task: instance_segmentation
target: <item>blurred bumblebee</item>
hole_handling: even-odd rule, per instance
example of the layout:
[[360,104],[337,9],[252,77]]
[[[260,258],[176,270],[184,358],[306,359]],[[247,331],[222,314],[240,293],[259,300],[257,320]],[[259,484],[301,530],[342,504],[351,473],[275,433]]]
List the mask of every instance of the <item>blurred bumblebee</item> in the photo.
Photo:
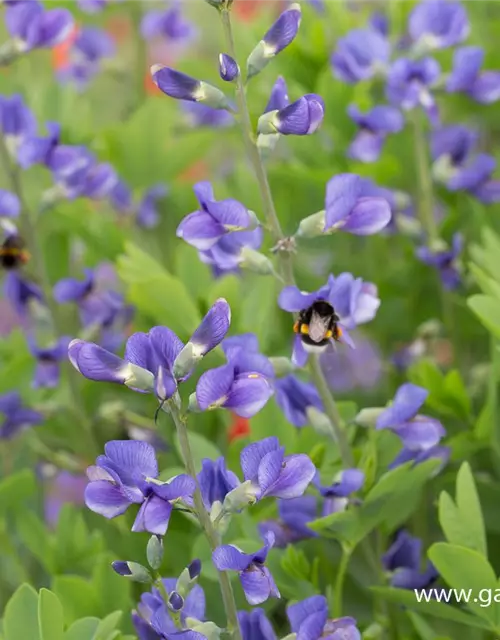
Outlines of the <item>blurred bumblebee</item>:
[[308,308],[300,311],[298,319],[294,325],[294,332],[300,335],[302,342],[307,350],[322,350],[330,344],[332,340],[339,341],[342,335],[342,330],[338,325],[339,319],[332,305],[326,301],[322,300],[317,300]]
[[8,235],[0,246],[0,263],[1,267],[7,270],[15,269],[25,264],[29,261],[30,255],[26,249],[24,240],[18,235]]

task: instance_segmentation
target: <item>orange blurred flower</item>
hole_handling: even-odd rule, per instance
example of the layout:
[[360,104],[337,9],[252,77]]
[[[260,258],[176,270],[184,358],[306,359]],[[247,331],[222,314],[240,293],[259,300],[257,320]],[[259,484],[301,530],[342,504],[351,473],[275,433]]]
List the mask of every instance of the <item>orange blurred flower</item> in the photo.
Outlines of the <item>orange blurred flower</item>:
[[234,0],[232,9],[235,16],[242,21],[246,22],[250,22],[256,18],[262,9],[269,6],[276,6],[277,8],[284,4],[281,0]]
[[243,438],[250,435],[250,422],[248,419],[240,417],[233,413],[233,421],[229,430],[228,435],[228,442],[230,443],[238,439]]
[[184,182],[193,183],[198,181],[207,179],[209,176],[209,168],[206,162],[202,160],[196,161],[181,173],[178,177],[180,181]]
[[52,59],[52,67],[57,71],[63,69],[69,65],[70,61],[70,51],[79,31],[79,27],[76,23],[66,39],[53,47],[51,51]]

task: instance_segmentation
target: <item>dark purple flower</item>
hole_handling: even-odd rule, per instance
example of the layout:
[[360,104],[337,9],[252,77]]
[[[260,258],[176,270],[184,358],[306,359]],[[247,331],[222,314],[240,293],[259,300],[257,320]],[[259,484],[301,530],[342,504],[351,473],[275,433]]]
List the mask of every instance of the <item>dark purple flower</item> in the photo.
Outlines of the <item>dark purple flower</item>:
[[111,37],[105,30],[94,27],[85,27],[80,30],[70,49],[68,64],[61,69],[58,75],[61,80],[73,82],[80,89],[85,88],[89,81],[95,77],[99,72],[101,67],[101,62],[104,58],[108,58],[114,56],[116,52],[116,47],[114,41]]
[[[167,639],[179,632],[160,591],[156,586],[151,591],[142,594],[137,610],[132,615],[132,620],[139,640],[158,640]],[[195,585],[184,598],[184,603],[180,615],[181,624],[185,626],[187,618],[201,621],[205,620],[205,595],[201,586]],[[174,593],[177,585],[177,578],[166,578],[161,581],[167,594]]]
[[297,427],[301,427],[306,426],[310,422],[307,411],[311,406],[323,412],[323,404],[315,387],[313,384],[304,382],[292,374],[275,380],[276,397],[276,401],[283,412],[288,421]]
[[428,587],[437,579],[439,574],[432,563],[428,560],[427,567],[423,573],[421,569],[422,541],[418,538],[411,536],[406,530],[400,530],[397,534],[392,545],[382,558],[382,563],[386,571],[391,572],[391,585],[394,587],[408,589],[424,589]]
[[256,605],[265,601],[270,597],[280,598],[280,593],[271,574],[264,563],[270,550],[274,544],[274,536],[270,531],[264,538],[264,546],[255,553],[249,554],[243,552],[233,545],[221,545],[212,554],[213,563],[219,571],[233,570],[238,572],[245,596],[249,604]]
[[3,414],[3,421],[0,426],[0,439],[10,439],[25,429],[41,424],[44,420],[43,415],[37,411],[24,407],[20,395],[17,391],[13,391],[0,395],[0,413]]
[[272,626],[263,609],[259,608],[255,608],[251,611],[238,611],[238,620],[243,640],[277,640],[277,637]]
[[489,104],[500,99],[500,72],[490,71],[480,72],[484,58],[484,50],[479,47],[470,46],[461,48],[454,52],[453,69],[447,81],[446,87],[448,92],[461,92],[465,93],[478,102],[485,104]]
[[350,105],[348,109],[348,113],[360,129],[350,146],[348,152],[348,156],[354,159],[364,162],[373,162],[377,160],[379,156],[387,134],[400,132],[403,127],[404,120],[400,111],[393,107],[381,105],[375,107],[363,115],[355,105]]
[[200,206],[198,210],[188,215],[182,220],[177,229],[177,236],[181,238],[199,250],[204,251],[211,249],[222,237],[231,232],[249,230],[256,227],[255,215],[239,202],[233,199],[218,201],[214,200],[213,188],[209,182],[199,182],[194,187],[194,191]]
[[470,30],[467,14],[464,7],[458,2],[446,0],[424,0],[413,9],[409,17],[408,28],[409,33],[414,42],[424,50],[439,49],[454,46],[467,38]]
[[201,261],[211,266],[216,276],[218,276],[228,273],[240,273],[240,265],[244,265],[247,257],[246,249],[255,250],[260,249],[263,239],[263,232],[261,227],[258,227],[251,231],[241,231],[228,234],[219,239],[210,249],[198,252]]
[[459,286],[461,281],[460,274],[456,265],[456,261],[462,250],[463,244],[463,236],[459,233],[455,233],[450,248],[446,247],[442,249],[435,250],[425,246],[419,247],[416,252],[417,257],[424,263],[437,269],[444,287],[449,290],[455,289]]
[[336,619],[328,619],[328,604],[326,598],[321,595],[309,597],[309,598],[287,607],[287,614],[292,631],[301,640],[320,640],[320,638],[327,638],[330,640],[361,640],[361,636],[356,627],[356,622],[353,618],[347,617]]
[[259,118],[258,125],[258,132],[261,134],[274,134],[279,133],[283,135],[309,135],[314,133],[321,125],[324,117],[325,105],[323,99],[318,94],[307,94],[293,103],[286,106],[280,110],[270,111],[265,113]]
[[421,106],[426,112],[433,123],[437,122],[438,115],[434,98],[430,90],[439,78],[441,72],[440,67],[435,59],[427,57],[417,60],[402,58],[396,60],[391,66],[388,73],[386,89],[386,94],[389,101],[404,110],[411,110]]
[[325,202],[324,231],[331,232],[340,229],[355,235],[370,235],[381,231],[389,222],[391,218],[391,211],[389,203],[385,198],[371,195],[371,189],[367,182],[355,174],[340,174],[330,179],[327,184]]
[[33,388],[53,388],[58,386],[60,375],[60,363],[66,360],[67,356],[68,348],[71,338],[66,336],[58,339],[56,343],[48,347],[38,347],[34,342],[30,340],[30,349],[32,354],[36,359],[36,367],[32,383]]
[[240,72],[239,67],[237,63],[232,57],[222,52],[219,56],[219,74],[222,80],[228,82],[232,82],[239,76]]
[[6,275],[4,279],[4,293],[5,297],[9,302],[20,318],[24,318],[28,316],[30,304],[34,301],[41,303],[43,300],[43,295],[41,289],[35,284],[29,281],[12,269]]
[[425,451],[437,445],[445,434],[445,430],[438,420],[418,413],[428,395],[428,390],[410,383],[404,383],[397,391],[392,404],[377,418],[376,429],[383,429],[388,428],[400,437],[405,448],[415,451]]
[[127,340],[124,359],[118,357],[98,345],[80,340],[74,340],[70,343],[68,351],[69,358],[75,368],[86,377],[92,380],[124,384],[137,391],[154,392],[161,401],[169,399],[177,391],[177,381],[183,381],[189,377],[191,371],[174,376],[174,368],[177,359],[185,349],[189,351],[189,362],[191,366],[219,344],[224,338],[230,324],[230,310],[226,300],[220,299],[212,307],[186,345],[167,327],[154,327],[147,334],[140,332],[134,334]]
[[172,503],[181,499],[189,503],[196,487],[195,480],[189,476],[182,474],[165,483],[158,481],[158,468],[154,448],[147,442],[127,441],[109,441],[105,446],[105,455],[97,458],[96,465],[88,468],[87,474],[90,481],[85,491],[85,503],[89,509],[107,518],[113,518],[124,513],[132,503],[141,505],[131,531],[147,531],[153,534],[162,535],[166,533],[173,508]]
[[377,73],[384,70],[389,61],[390,53],[390,42],[375,29],[354,29],[344,37],[338,40],[336,49],[332,55],[331,62],[336,77],[348,83],[354,83],[371,78]]
[[455,167],[461,167],[469,156],[474,147],[478,137],[477,133],[462,125],[450,125],[432,131],[430,142],[432,158],[435,162],[444,156],[449,157],[449,162]]
[[11,218],[18,217],[21,209],[21,204],[18,197],[14,194],[6,190],[0,189],[0,217],[6,217]]
[[155,228],[159,223],[160,220],[157,205],[158,200],[164,199],[168,192],[168,190],[166,186],[161,183],[150,188],[145,192],[141,201],[138,206],[136,217],[137,224],[143,228],[150,229]]
[[269,531],[273,532],[275,536],[275,546],[278,548],[283,548],[290,544],[308,538],[317,536],[318,535],[307,526],[309,522],[317,519],[318,501],[315,496],[303,496],[286,500],[281,499],[277,501],[278,507],[279,520],[269,520],[261,522],[258,526],[260,534],[263,536]]
[[322,511],[323,516],[333,513],[345,510],[349,503],[349,496],[362,488],[365,480],[364,472],[359,469],[353,468],[344,470],[338,473],[332,484],[328,486],[324,486],[320,484],[319,474],[316,475],[315,483],[320,493],[324,500]]
[[297,35],[301,20],[301,9],[299,3],[293,3],[283,12],[263,37],[262,39],[250,54],[247,61],[247,75],[249,79],[264,69],[270,61],[274,57],[291,44]]
[[258,488],[257,499],[273,496],[279,498],[290,499],[302,496],[307,487],[315,476],[316,470],[309,457],[304,454],[298,454],[286,456],[276,437],[272,436],[251,444],[244,448],[240,455],[240,459],[245,481],[250,481]]
[[476,197],[485,204],[489,204],[500,201],[500,180],[490,179],[496,167],[496,161],[494,157],[483,153],[479,153],[474,156],[464,165],[453,172],[445,184],[450,191],[467,191]]
[[163,93],[175,99],[199,102],[216,109],[225,109],[228,105],[228,101],[224,93],[214,86],[202,81],[193,78],[185,74],[165,66],[157,64],[151,67],[151,74],[154,82]]
[[227,469],[225,459],[222,457],[215,461],[207,459],[203,459],[202,464],[202,468],[197,477],[205,507],[209,512],[214,502],[218,502],[223,503],[226,495],[240,484],[238,477],[231,471]]
[[216,109],[199,102],[187,102],[183,101],[179,104],[189,126],[194,128],[198,127],[221,128],[229,127],[234,124],[234,119],[231,113],[224,109]]
[[283,77],[279,76],[276,81],[272,88],[269,100],[263,113],[266,113],[277,110],[281,110],[289,105],[288,89],[285,81]]
[[413,462],[413,465],[417,465],[430,459],[438,459],[442,461],[438,468],[434,471],[434,475],[439,474],[442,469],[446,466],[451,455],[451,449],[445,446],[437,445],[428,449],[420,451],[403,448],[400,452],[387,468],[392,469],[409,462]]
[[24,0],[7,6],[5,16],[5,23],[10,36],[15,40],[17,50],[21,53],[36,48],[52,47],[65,39],[72,31],[74,24],[71,13],[65,9],[57,9],[45,10],[37,0]]

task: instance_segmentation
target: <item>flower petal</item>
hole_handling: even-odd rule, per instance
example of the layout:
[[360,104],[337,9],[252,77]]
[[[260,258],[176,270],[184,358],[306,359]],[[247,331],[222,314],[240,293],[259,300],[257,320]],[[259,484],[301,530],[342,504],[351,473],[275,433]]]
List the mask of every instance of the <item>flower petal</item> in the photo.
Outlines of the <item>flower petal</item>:
[[157,362],[167,370],[170,370],[176,358],[184,346],[182,342],[174,332],[167,327],[160,326],[156,326],[149,330],[148,335],[154,352],[156,356]]
[[196,355],[200,357],[205,355],[219,344],[225,337],[229,329],[231,318],[231,310],[226,300],[220,297],[213,305],[203,319],[201,323],[189,340],[190,343],[194,345]]
[[218,222],[208,213],[197,211],[188,215],[182,220],[177,229],[177,236],[183,239],[189,244],[202,251],[210,249],[226,232],[224,226]]
[[121,491],[119,487],[112,483],[105,480],[98,480],[88,484],[85,490],[85,505],[92,511],[110,519],[122,514],[127,510],[131,503]]
[[196,388],[196,397],[198,405],[201,410],[208,410],[216,408],[223,405],[227,399],[234,381],[234,368],[232,364],[228,364],[217,368],[209,370],[201,375]]
[[78,371],[87,378],[92,380],[99,381],[112,382],[124,384],[130,374],[128,365],[124,360],[109,352],[94,343],[90,343],[79,340],[73,340],[68,347],[68,355],[71,362]]
[[308,354],[304,346],[300,335],[296,335],[294,339],[292,355],[291,359],[293,364],[298,367],[303,367],[306,365],[308,358]]
[[325,209],[326,213],[325,220],[325,231],[346,218],[351,212],[359,198],[362,182],[359,176],[347,173],[335,176],[327,182],[325,202]]
[[165,500],[175,500],[180,498],[191,497],[194,493],[196,489],[196,482],[192,477],[186,474],[180,474],[167,483],[159,485],[155,484],[153,485],[152,489],[155,494]]
[[211,216],[223,227],[225,231],[240,231],[246,229],[250,226],[251,220],[250,215],[245,206],[236,200],[232,199],[227,199],[217,202],[215,201],[207,203],[207,209]]
[[281,596],[267,567],[253,567],[240,573],[240,580],[248,603],[252,605],[256,605],[266,601],[272,594],[275,598]]
[[147,531],[147,532],[158,535],[165,535],[168,528],[170,516],[173,509],[172,505],[167,501],[153,494],[141,505],[135,521],[132,527],[133,532]]
[[316,473],[316,468],[308,456],[304,454],[298,454],[285,457],[282,470],[276,482],[266,490],[265,495],[286,499],[294,498],[302,496],[307,487],[313,479]]
[[268,488],[273,485],[278,479],[282,470],[282,465],[284,457],[284,447],[279,448],[266,454],[259,464],[257,480],[261,491],[261,495],[264,496]]
[[448,92],[465,91],[471,89],[478,75],[484,60],[484,51],[479,47],[469,46],[457,49],[454,53],[453,62],[453,69],[447,80],[446,87]]
[[[291,625],[292,632],[299,634],[303,640],[307,640],[311,638],[321,637],[328,614],[328,605],[325,597],[321,595],[316,595],[295,604],[288,606],[286,612]],[[305,635],[304,631],[312,631],[317,628],[312,622],[308,622],[312,617],[317,622],[317,626],[319,630],[319,634],[313,633]],[[303,624],[307,624],[306,629],[302,630]],[[320,620],[324,621],[320,627]]]
[[441,439],[446,433],[443,427],[439,421],[425,416],[417,416],[416,418],[406,423],[399,427],[393,430],[402,440],[405,448],[411,450],[427,450],[432,448],[439,443]]
[[381,134],[365,130],[361,130],[357,134],[348,149],[348,157],[366,163],[374,162],[379,158],[385,137]]
[[227,398],[223,405],[227,408],[230,409],[240,417],[249,418],[253,416],[263,408],[273,393],[273,389],[267,378],[257,373],[246,373],[241,375],[232,385]]
[[395,427],[413,418],[424,403],[427,397],[429,392],[425,389],[411,383],[404,383],[398,390],[394,398],[393,404],[386,409],[377,419],[376,428],[379,429]]
[[253,480],[257,478],[260,463],[267,454],[280,449],[280,445],[277,437],[271,436],[260,441],[251,444],[247,446],[241,451],[240,458],[240,462],[244,477],[245,480]]
[[253,555],[244,553],[232,545],[223,545],[218,547],[213,551],[212,560],[216,568],[220,571],[227,570],[243,571],[253,562]]
[[147,477],[156,478],[158,475],[158,466],[154,447],[150,444],[143,441],[127,440],[115,440],[106,443],[104,449],[106,457],[110,459],[119,473],[124,484],[132,484],[131,478],[140,475]]
[[318,296],[317,292],[310,293],[301,291],[295,286],[286,286],[280,293],[278,299],[278,304],[284,311],[295,312],[300,311],[309,307],[317,300]]
[[0,217],[16,217],[19,215],[21,207],[20,202],[17,196],[10,192],[0,188]]
[[483,104],[490,104],[499,100],[500,98],[500,72],[489,71],[481,74],[474,83],[471,89],[471,96],[477,101]]
[[344,230],[356,235],[369,235],[377,233],[387,226],[391,219],[391,210],[388,202],[384,198],[370,197],[365,197],[358,200],[351,213],[345,221],[341,228]]

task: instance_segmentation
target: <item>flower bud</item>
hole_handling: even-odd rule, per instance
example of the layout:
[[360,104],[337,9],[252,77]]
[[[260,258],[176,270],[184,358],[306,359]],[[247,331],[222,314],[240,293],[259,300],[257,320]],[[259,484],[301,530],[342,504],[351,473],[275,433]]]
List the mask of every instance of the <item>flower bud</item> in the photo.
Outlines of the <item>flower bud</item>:
[[171,97],[177,99],[201,103],[216,109],[226,109],[229,105],[228,100],[224,93],[217,88],[205,82],[193,78],[187,75],[162,65],[156,64],[151,67],[151,74],[154,82],[162,92]]
[[320,435],[325,435],[331,437],[333,429],[330,421],[328,417],[322,412],[315,407],[311,405],[306,409],[306,414],[311,425],[316,432]]
[[196,413],[201,412],[201,410],[198,404],[195,391],[189,396],[188,405],[188,411],[192,413]]
[[325,105],[323,99],[318,94],[307,94],[298,100],[280,110],[271,111],[264,114],[259,118],[257,129],[258,133],[263,134],[271,134],[280,133],[284,135],[309,135],[314,133],[318,129],[322,122],[324,117]]
[[247,74],[249,79],[264,69],[273,57],[274,57],[289,45],[294,39],[297,34],[300,25],[301,17],[300,4],[294,3],[288,9],[283,12],[257,45],[251,53],[247,61]]
[[385,410],[385,408],[365,408],[360,411],[357,415],[354,420],[357,424],[363,427],[371,428],[375,427],[378,418]]
[[169,596],[168,603],[167,602],[168,607],[171,611],[178,612],[184,607],[184,599],[177,591],[173,591]]
[[[171,373],[164,368],[160,366],[156,377],[154,381],[154,390],[157,397],[162,402],[171,398],[175,393],[177,389],[177,384]],[[127,385],[128,386],[136,387],[136,385]]]
[[164,551],[163,541],[161,537],[157,535],[152,535],[148,542],[146,551],[147,555],[147,559],[150,567],[154,570],[158,570],[161,565],[163,557]]
[[136,582],[147,583],[152,583],[152,577],[148,570],[142,565],[136,562],[116,561],[112,563],[113,570],[118,574],[131,580]]
[[270,275],[274,274],[274,267],[271,261],[263,254],[249,247],[245,246],[242,249],[240,254],[241,258],[240,266],[253,272],[263,275]]
[[238,64],[232,57],[227,54],[221,53],[219,56],[219,72],[221,79],[227,82],[231,82],[238,78],[240,74],[240,70]]
[[223,504],[223,511],[230,513],[241,511],[242,508],[255,503],[259,488],[252,483],[252,481],[248,480],[239,485],[228,493],[225,497]]
[[301,220],[297,231],[295,235],[298,237],[309,238],[317,237],[324,234],[324,232],[326,213],[324,209]]
[[198,578],[201,572],[201,567],[202,567],[200,559],[195,559],[187,567],[189,574],[191,580],[194,580]]
[[188,595],[190,591],[196,583],[201,571],[201,561],[198,559],[194,559],[181,573],[176,584],[176,591],[185,598]]
[[276,376],[279,377],[285,376],[293,372],[296,368],[292,361],[288,358],[280,356],[276,357],[270,357],[269,360],[273,367]]

